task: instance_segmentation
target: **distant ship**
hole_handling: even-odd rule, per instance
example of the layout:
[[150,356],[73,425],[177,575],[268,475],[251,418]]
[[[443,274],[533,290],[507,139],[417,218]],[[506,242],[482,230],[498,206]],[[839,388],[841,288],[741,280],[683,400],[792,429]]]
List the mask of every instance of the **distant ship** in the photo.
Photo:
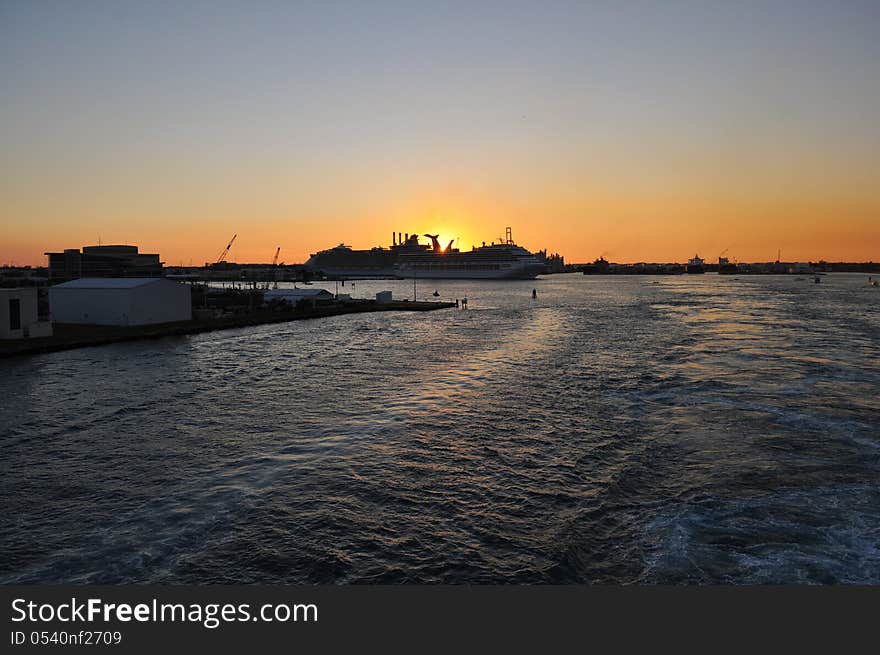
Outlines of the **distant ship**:
[[686,272],[690,274],[700,274],[705,273],[704,260],[695,255],[695,257],[689,260],[686,268]]
[[600,274],[608,274],[610,270],[610,263],[602,256],[591,264],[585,264],[582,268],[582,273],[585,275]]
[[734,274],[738,273],[738,268],[736,263],[731,263],[728,258],[724,257],[719,257],[718,264],[718,274]]
[[455,240],[449,242],[444,249],[438,240],[439,235],[423,235],[431,240],[431,244],[420,244],[418,235],[394,233],[392,247],[366,250],[354,250],[345,244],[313,254],[306,263],[307,268],[322,272],[329,277],[384,277],[440,279],[532,279],[546,270],[546,265],[533,254],[513,241],[511,228],[507,227],[504,241],[480,246],[464,252],[452,247]]

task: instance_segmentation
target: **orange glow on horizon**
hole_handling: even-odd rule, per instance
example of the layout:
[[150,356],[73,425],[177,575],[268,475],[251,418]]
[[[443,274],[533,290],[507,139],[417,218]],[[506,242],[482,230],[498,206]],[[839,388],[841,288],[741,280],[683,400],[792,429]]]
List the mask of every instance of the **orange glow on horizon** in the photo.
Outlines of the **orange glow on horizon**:
[[0,238],[0,264],[45,266],[44,252],[97,244],[123,243],[137,245],[142,252],[158,252],[167,266],[199,266],[214,261],[234,233],[239,234],[226,259],[231,262],[252,263],[271,262],[276,247],[281,246],[279,261],[289,264],[305,262],[312,253],[344,243],[358,249],[392,245],[392,232],[418,234],[421,244],[431,243],[423,234],[438,234],[443,249],[450,243],[464,252],[482,244],[503,241],[505,226],[512,226],[514,241],[534,252],[541,249],[561,253],[568,263],[583,263],[601,257],[620,263],[685,261],[696,253],[711,263],[723,252],[733,261],[747,262],[774,261],[780,248],[784,261],[877,261],[880,250],[880,232],[866,212],[854,212],[848,221],[826,219],[824,211],[800,211],[786,220],[773,221],[762,218],[763,212],[717,212],[715,221],[702,220],[688,212],[667,211],[657,219],[644,218],[638,206],[607,207],[602,218],[578,219],[573,212],[556,211],[557,221],[546,222],[523,216],[517,220],[500,215],[487,215],[485,219],[435,218],[428,211],[419,218],[374,220],[329,220],[281,219],[247,222],[230,218],[214,221],[173,222],[139,220],[124,229],[107,222],[82,222],[82,230],[72,220],[43,231],[36,220],[25,226],[4,222]]
[[214,194],[197,193],[194,179],[179,196],[170,188],[151,196],[147,182],[126,180],[124,188],[91,198],[88,186],[60,197],[40,193],[40,185],[9,187],[0,210],[0,264],[45,266],[45,252],[101,243],[135,244],[144,252],[158,252],[167,266],[199,266],[215,260],[234,233],[238,236],[227,257],[230,262],[269,263],[280,245],[279,262],[304,263],[312,253],[344,243],[358,249],[392,245],[392,232],[419,234],[421,243],[429,243],[423,234],[438,234],[442,248],[450,241],[462,251],[503,239],[506,226],[512,227],[514,242],[532,251],[560,252],[568,263],[585,263],[602,256],[613,262],[684,262],[696,253],[711,263],[723,252],[734,262],[773,262],[780,248],[785,261],[878,261],[880,250],[880,201],[871,190],[871,176],[828,178],[824,187],[805,175],[802,188],[790,181],[785,185],[735,185],[733,179],[704,179],[703,174],[662,183],[654,178],[628,188],[610,173],[603,185],[587,176],[577,178],[566,172],[527,177],[500,171],[497,185],[436,184],[427,179],[409,180],[412,187],[377,189],[369,183],[376,177],[350,178],[352,196],[323,195],[317,181],[313,196],[304,188],[285,194],[284,183],[256,185],[252,177],[216,181]]

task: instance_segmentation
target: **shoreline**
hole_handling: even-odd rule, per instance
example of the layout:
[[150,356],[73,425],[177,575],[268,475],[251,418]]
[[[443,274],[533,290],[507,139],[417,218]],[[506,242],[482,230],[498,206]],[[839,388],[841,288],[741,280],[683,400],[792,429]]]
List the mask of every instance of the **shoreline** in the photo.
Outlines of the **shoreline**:
[[403,301],[383,303],[367,300],[333,306],[314,308],[300,311],[278,312],[261,312],[179,322],[127,327],[117,326],[67,324],[57,323],[53,325],[54,335],[49,337],[0,341],[0,359],[26,355],[40,354],[93,346],[107,345],[122,342],[202,333],[206,332],[351,314],[391,311],[431,311],[455,307],[455,302]]

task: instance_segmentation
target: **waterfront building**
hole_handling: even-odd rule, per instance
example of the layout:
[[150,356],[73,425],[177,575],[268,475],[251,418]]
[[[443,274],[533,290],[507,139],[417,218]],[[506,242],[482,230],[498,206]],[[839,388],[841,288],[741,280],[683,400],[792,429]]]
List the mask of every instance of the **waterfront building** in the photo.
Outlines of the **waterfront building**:
[[0,287],[7,288],[15,287],[44,286],[48,285],[48,270],[44,267],[18,266],[0,266]]
[[43,253],[48,257],[49,279],[55,282],[84,278],[105,277],[161,277],[163,273],[163,265],[158,254],[139,253],[136,245],[99,245],[97,246],[84,246],[81,253],[79,249],[66,249],[62,252],[49,252]]
[[6,288],[0,289],[0,339],[13,339],[47,337],[52,335],[52,327],[50,321],[40,320],[38,298],[38,289],[31,287],[21,287],[19,288]]
[[328,304],[334,301],[334,295],[325,289],[321,288],[281,288],[267,291],[264,295],[264,303],[268,304],[273,301],[279,302],[280,301],[286,302],[293,306],[297,306],[298,303],[303,303],[310,306],[314,306],[318,304]]
[[81,278],[49,287],[49,305],[53,322],[61,323],[132,326],[192,320],[191,290],[187,284],[159,278]]

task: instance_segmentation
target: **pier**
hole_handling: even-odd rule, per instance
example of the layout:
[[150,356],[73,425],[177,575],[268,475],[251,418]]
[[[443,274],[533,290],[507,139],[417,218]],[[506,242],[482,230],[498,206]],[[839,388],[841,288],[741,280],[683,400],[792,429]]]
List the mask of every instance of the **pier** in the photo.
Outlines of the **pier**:
[[212,331],[360,313],[395,311],[429,311],[456,307],[456,302],[399,301],[379,302],[372,300],[356,300],[350,302],[282,311],[261,310],[243,314],[232,314],[177,322],[129,327],[97,325],[81,325],[54,323],[54,336],[41,338],[0,341],[0,358],[22,355],[43,353],[129,341],[186,335]]

